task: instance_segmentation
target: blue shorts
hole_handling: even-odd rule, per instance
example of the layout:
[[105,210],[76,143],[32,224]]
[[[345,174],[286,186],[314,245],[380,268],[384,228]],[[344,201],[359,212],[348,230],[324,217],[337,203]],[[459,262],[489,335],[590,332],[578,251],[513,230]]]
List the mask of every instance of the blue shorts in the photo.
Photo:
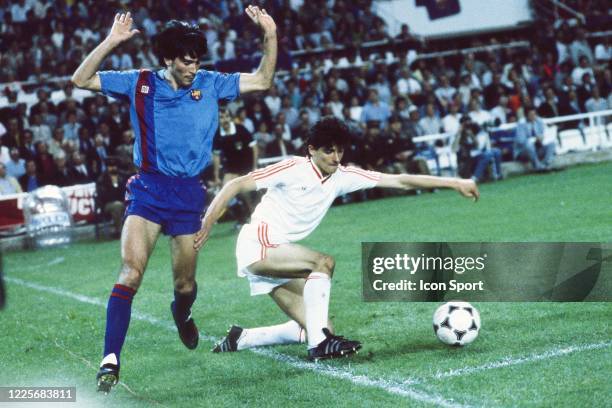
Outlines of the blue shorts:
[[163,175],[140,172],[129,179],[126,186],[126,218],[130,215],[137,215],[162,226],[162,234],[173,236],[195,234],[201,227],[201,220],[205,206],[206,191],[200,182],[198,177],[186,178],[180,178]]

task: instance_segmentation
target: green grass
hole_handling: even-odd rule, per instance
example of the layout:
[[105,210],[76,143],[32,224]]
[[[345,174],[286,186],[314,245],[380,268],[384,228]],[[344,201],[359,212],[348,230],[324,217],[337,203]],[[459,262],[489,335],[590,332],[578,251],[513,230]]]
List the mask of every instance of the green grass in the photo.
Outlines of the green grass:
[[[136,312],[157,318],[157,324],[133,318],[122,355],[122,380],[132,392],[117,386],[108,397],[95,393],[94,378],[102,347],[105,318],[104,306],[120,263],[118,242],[92,242],[37,252],[14,252],[5,255],[5,272],[8,278],[8,308],[0,314],[0,386],[77,386],[77,398],[81,406],[150,406],[155,402],[168,406],[432,406],[417,399],[422,396],[470,406],[607,406],[612,397],[610,378],[612,371],[612,303],[478,303],[484,325],[479,339],[464,349],[447,348],[436,340],[431,329],[431,317],[437,303],[363,303],[361,298],[360,245],[361,241],[612,241],[610,189],[611,163],[578,167],[554,174],[521,177],[481,186],[481,200],[476,205],[451,191],[386,199],[332,208],[322,225],[304,244],[337,257],[330,312],[338,332],[364,341],[364,351],[354,358],[318,364],[322,371],[332,369],[403,387],[405,396],[341,379],[251,352],[220,355],[209,353],[212,343],[204,339],[196,351],[185,350],[172,328],[169,306],[172,296],[168,239],[160,238],[133,306]],[[230,322],[248,327],[284,322],[284,316],[266,296],[250,297],[247,282],[236,277],[234,251],[236,237],[231,224],[220,224],[200,256],[198,272],[199,294],[193,313],[203,333],[220,338]],[[15,279],[96,299],[100,304],[91,304],[17,283]],[[271,351],[304,362],[304,345],[275,347]],[[560,350],[600,343],[600,347],[564,353]],[[469,370],[465,375],[436,375],[458,369]],[[505,367],[486,368],[505,359],[515,362]],[[562,355],[546,357],[547,351]],[[516,365],[519,358],[529,359]]]

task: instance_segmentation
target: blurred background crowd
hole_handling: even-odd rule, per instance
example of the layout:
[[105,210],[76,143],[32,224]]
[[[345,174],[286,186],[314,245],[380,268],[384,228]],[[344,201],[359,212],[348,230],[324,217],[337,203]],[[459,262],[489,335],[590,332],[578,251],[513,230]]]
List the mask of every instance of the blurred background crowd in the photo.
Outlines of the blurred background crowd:
[[[440,173],[433,147],[447,143],[457,155],[460,176],[499,179],[499,161],[524,158],[536,169],[549,167],[552,153],[543,146],[541,151],[510,152],[497,148],[486,133],[491,128],[514,122],[536,123],[541,118],[604,110],[612,106],[611,46],[609,2],[594,0],[564,1],[584,17],[550,15],[534,4],[534,24],[497,34],[474,35],[451,41],[424,39],[411,33],[410,26],[403,25],[399,34],[390,36],[384,20],[376,14],[371,0],[320,0],[302,1],[276,0],[260,2],[277,21],[280,47],[275,86],[267,92],[227,104],[228,119],[251,138],[249,154],[258,160],[302,153],[309,127],[325,114],[344,119],[353,130],[354,141],[345,161],[373,170]],[[195,1],[61,1],[21,0],[0,2],[0,195],[32,190],[46,184],[65,186],[96,181],[117,163],[120,173],[133,173],[132,156],[134,138],[127,113],[127,104],[74,89],[68,78],[85,56],[103,39],[117,10],[131,10],[142,35],[126,44],[104,62],[104,68],[121,70],[158,67],[149,42],[165,21],[174,18],[193,22],[207,34],[209,52],[203,67],[227,72],[250,71],[261,56],[261,38],[254,25],[246,23],[243,0]],[[420,136],[450,132],[454,137],[433,142],[419,142]],[[222,176],[211,167],[202,177],[211,185],[219,184]],[[222,172],[224,160],[233,154],[217,144],[218,163]],[[534,125],[523,130],[530,136],[541,129]],[[582,121],[563,125],[580,129]]]

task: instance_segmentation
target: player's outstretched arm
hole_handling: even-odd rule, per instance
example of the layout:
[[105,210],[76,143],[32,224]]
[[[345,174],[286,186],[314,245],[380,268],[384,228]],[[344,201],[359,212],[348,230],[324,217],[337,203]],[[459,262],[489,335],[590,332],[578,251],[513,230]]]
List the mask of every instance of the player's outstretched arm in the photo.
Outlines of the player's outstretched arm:
[[256,91],[266,90],[271,87],[275,71],[277,56],[277,42],[276,25],[272,17],[267,13],[265,9],[260,9],[259,7],[250,5],[245,9],[246,13],[252,21],[259,25],[262,30],[264,35],[263,42],[263,57],[257,70],[253,73],[240,73],[239,89],[241,94]]
[[96,91],[101,91],[101,86],[100,79],[97,71],[102,62],[118,45],[140,32],[136,29],[132,29],[133,20],[129,12],[125,14],[116,14],[111,30],[107,37],[87,56],[74,73],[71,79],[76,87]]
[[471,198],[476,202],[480,195],[476,184],[472,179],[467,179],[421,175],[399,174],[382,174],[376,186],[382,188],[415,189],[452,188],[465,197]]
[[255,181],[251,175],[248,174],[232,180],[221,189],[208,208],[202,221],[202,227],[196,234],[194,241],[194,247],[197,251],[204,245],[208,238],[211,230],[213,226],[223,213],[229,202],[240,193],[244,193],[256,190],[256,185]]

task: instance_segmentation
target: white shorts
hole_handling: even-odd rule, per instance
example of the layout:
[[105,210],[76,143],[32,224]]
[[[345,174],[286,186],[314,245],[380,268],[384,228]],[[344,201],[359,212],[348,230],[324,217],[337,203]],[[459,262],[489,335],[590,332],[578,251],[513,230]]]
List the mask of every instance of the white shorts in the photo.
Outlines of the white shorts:
[[252,296],[270,293],[273,289],[290,281],[292,279],[283,278],[279,278],[257,275],[250,272],[249,266],[261,260],[265,259],[266,255],[267,249],[276,247],[281,244],[283,244],[291,242],[281,235],[273,232],[265,222],[261,222],[257,224],[246,224],[242,227],[238,237],[236,248],[237,270],[238,276],[245,277],[249,280]]

